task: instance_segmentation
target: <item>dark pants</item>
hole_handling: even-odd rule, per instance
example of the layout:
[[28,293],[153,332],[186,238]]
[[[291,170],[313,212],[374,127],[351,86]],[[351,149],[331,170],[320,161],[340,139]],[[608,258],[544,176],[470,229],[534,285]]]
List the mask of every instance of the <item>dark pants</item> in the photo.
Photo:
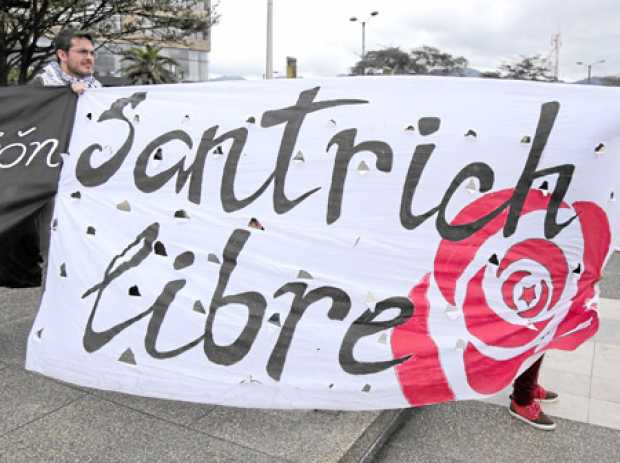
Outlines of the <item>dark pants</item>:
[[528,405],[533,402],[534,396],[533,398],[534,391],[538,382],[538,377],[543,358],[543,355],[533,364],[519,376],[515,379],[513,386],[513,392],[512,397],[517,404],[523,406]]

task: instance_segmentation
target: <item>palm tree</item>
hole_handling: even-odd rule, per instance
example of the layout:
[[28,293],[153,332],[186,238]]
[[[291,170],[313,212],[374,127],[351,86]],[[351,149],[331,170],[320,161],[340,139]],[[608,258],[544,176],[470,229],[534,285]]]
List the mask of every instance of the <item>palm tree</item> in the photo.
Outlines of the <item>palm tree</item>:
[[132,48],[122,52],[122,60],[125,65],[120,71],[135,84],[140,85],[151,84],[174,83],[178,81],[177,77],[170,69],[180,65],[174,59],[160,55],[161,48],[147,44],[144,48]]

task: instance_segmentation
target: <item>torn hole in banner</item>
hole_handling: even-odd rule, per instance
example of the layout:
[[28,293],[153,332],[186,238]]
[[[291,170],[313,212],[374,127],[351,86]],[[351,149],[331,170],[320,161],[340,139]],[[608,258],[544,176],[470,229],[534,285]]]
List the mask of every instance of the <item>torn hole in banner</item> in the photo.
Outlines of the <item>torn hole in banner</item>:
[[94,115],[90,112],[86,114],[86,118],[90,121],[92,121],[93,116]]
[[150,164],[155,168],[159,167],[159,166],[163,160],[163,149],[160,147],[158,147],[153,156],[153,158]]
[[253,378],[252,375],[249,375],[242,380],[241,380],[239,384],[262,384],[261,382]]
[[280,314],[278,313],[274,313],[268,320],[268,322],[276,326],[281,327]]
[[415,127],[412,125],[407,125],[404,129],[404,131],[412,133],[413,132],[415,132]]
[[128,348],[128,349],[124,351],[118,359],[118,361],[124,363],[132,365],[137,365],[134,354],[130,348]]
[[303,154],[301,150],[300,149],[294,157],[293,156],[293,161],[298,165],[302,165],[305,161]]
[[250,116],[246,119],[246,123],[249,124],[255,124],[256,122],[256,120],[254,116]]
[[182,209],[175,211],[174,216],[174,218],[178,224],[184,224],[188,222],[190,218],[190,217],[186,211]]
[[216,264],[221,264],[221,262],[217,255],[216,255],[213,253],[209,253],[208,256],[207,261]]
[[95,236],[96,234],[96,229],[92,226],[88,226],[86,232],[87,235]]
[[52,231],[56,231],[58,227],[58,219],[56,218],[54,218],[51,225],[51,229]]
[[470,194],[474,194],[478,192],[479,190],[478,184],[475,178],[470,178],[465,187],[465,190]]
[[362,389],[361,391],[364,392],[370,392],[371,388],[372,387],[368,384],[365,384]]
[[313,276],[308,272],[304,270],[300,270],[298,273],[297,278],[300,279],[313,279]]
[[248,225],[249,228],[252,228],[260,230],[265,230],[264,226],[259,222],[257,218],[252,217],[249,222]]
[[493,253],[491,257],[490,257],[488,262],[494,265],[498,266],[500,262],[499,261],[497,254]]
[[81,195],[80,191],[76,191],[72,193],[71,192],[70,196],[72,199],[77,200],[81,199]]
[[62,263],[60,267],[60,277],[65,278],[67,277],[66,264],[64,263]]
[[154,246],[154,250],[156,255],[163,256],[167,256],[167,254],[166,249],[164,245],[161,241],[157,241]]
[[606,147],[604,143],[599,143],[595,148],[595,150],[594,150],[597,155],[601,155],[605,153],[606,149]]
[[131,207],[129,201],[128,203],[127,199],[116,205],[117,209],[125,212],[129,212],[131,211]]
[[206,314],[206,312],[202,303],[200,302],[202,301],[196,300],[193,306],[193,311],[197,313],[204,314]]
[[358,174],[362,175],[366,175],[370,170],[369,166],[368,165],[365,161],[362,160],[359,164],[357,168],[357,170]]
[[464,135],[466,139],[472,140],[477,139],[478,135],[476,131],[472,129],[469,129]]
[[190,251],[187,251],[177,256],[172,267],[176,270],[181,270],[190,266],[193,265],[195,258],[194,253]]
[[615,202],[615,193],[612,191],[610,194],[609,199],[611,202]]
[[224,154],[223,150],[221,145],[220,145],[216,147],[213,152],[213,155],[218,158],[222,157]]
[[440,119],[436,117],[424,117],[418,120],[418,130],[422,136],[427,136],[432,134],[438,131],[440,127],[441,123]]
[[531,137],[529,136],[523,136],[521,140],[521,143],[524,144],[530,144],[531,142]]
[[137,297],[141,297],[141,294],[137,285],[136,285],[129,287],[128,293],[130,296]]
[[36,338],[40,340],[42,339],[42,335],[44,331],[44,329],[42,328],[36,331]]
[[133,120],[135,124],[139,124],[140,122],[140,118],[139,114],[135,114],[133,118]]
[[543,196],[548,196],[549,192],[549,185],[548,181],[543,181],[541,185],[540,185],[538,189],[542,192]]

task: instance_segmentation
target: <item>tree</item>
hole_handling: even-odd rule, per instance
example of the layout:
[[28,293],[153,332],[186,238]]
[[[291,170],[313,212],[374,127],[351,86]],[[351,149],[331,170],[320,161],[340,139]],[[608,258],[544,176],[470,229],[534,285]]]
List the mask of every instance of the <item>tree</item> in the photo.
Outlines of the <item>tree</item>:
[[178,66],[177,62],[171,58],[160,55],[161,48],[149,45],[147,45],[143,48],[132,48],[126,51],[122,52],[122,61],[127,65],[120,71],[133,83],[139,85],[153,84],[172,83],[179,81],[174,72],[170,69]]
[[620,76],[606,76],[604,77],[600,77],[599,79],[601,83],[601,85],[608,86],[615,86],[620,87]]
[[480,73],[480,77],[484,78],[499,79],[501,78],[501,76],[499,72],[495,71],[484,71]]
[[409,69],[410,59],[409,55],[398,47],[390,47],[380,50],[369,51],[352,69],[352,74],[356,75],[365,74],[407,74]]
[[448,53],[443,52],[434,47],[423,46],[414,49],[409,53],[404,52],[398,47],[391,47],[380,50],[370,51],[352,68],[352,74],[428,74],[451,75],[463,75],[468,63],[467,59],[460,56],[456,57]]
[[0,14],[0,87],[8,84],[10,72],[18,73],[17,83],[24,84],[37,73],[54,54],[51,40],[58,30],[68,27],[89,31],[96,37],[97,47],[113,47],[113,43],[135,44],[188,41],[191,34],[206,32],[219,19],[214,7],[204,11],[194,8],[203,6],[203,0],[32,0],[26,1],[4,0]]
[[521,80],[544,81],[553,81],[547,62],[539,55],[535,55],[533,56],[521,56],[520,60],[511,64],[509,63],[505,63],[499,66],[499,69],[505,78]]
[[455,75],[462,76],[468,65],[468,60],[461,56],[456,57],[448,53],[443,52],[434,47],[426,46],[422,46],[412,50],[410,54],[410,73],[419,74],[428,74]]

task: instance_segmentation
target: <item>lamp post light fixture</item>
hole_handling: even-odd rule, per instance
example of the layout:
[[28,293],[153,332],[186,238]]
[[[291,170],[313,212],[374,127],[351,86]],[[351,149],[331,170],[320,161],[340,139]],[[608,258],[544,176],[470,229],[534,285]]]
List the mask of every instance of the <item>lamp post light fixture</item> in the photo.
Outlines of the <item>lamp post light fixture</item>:
[[360,20],[356,17],[351,17],[350,20],[352,22],[361,22],[362,30],[362,48],[361,59],[363,59],[365,55],[365,33],[366,23],[373,17],[378,15],[380,13],[377,11],[372,11],[369,15],[367,19],[364,20]]
[[582,61],[577,61],[576,64],[581,66],[582,65],[587,67],[587,83],[591,85],[592,66],[598,64],[602,64],[606,62],[605,59],[603,59],[590,63],[589,64]]

